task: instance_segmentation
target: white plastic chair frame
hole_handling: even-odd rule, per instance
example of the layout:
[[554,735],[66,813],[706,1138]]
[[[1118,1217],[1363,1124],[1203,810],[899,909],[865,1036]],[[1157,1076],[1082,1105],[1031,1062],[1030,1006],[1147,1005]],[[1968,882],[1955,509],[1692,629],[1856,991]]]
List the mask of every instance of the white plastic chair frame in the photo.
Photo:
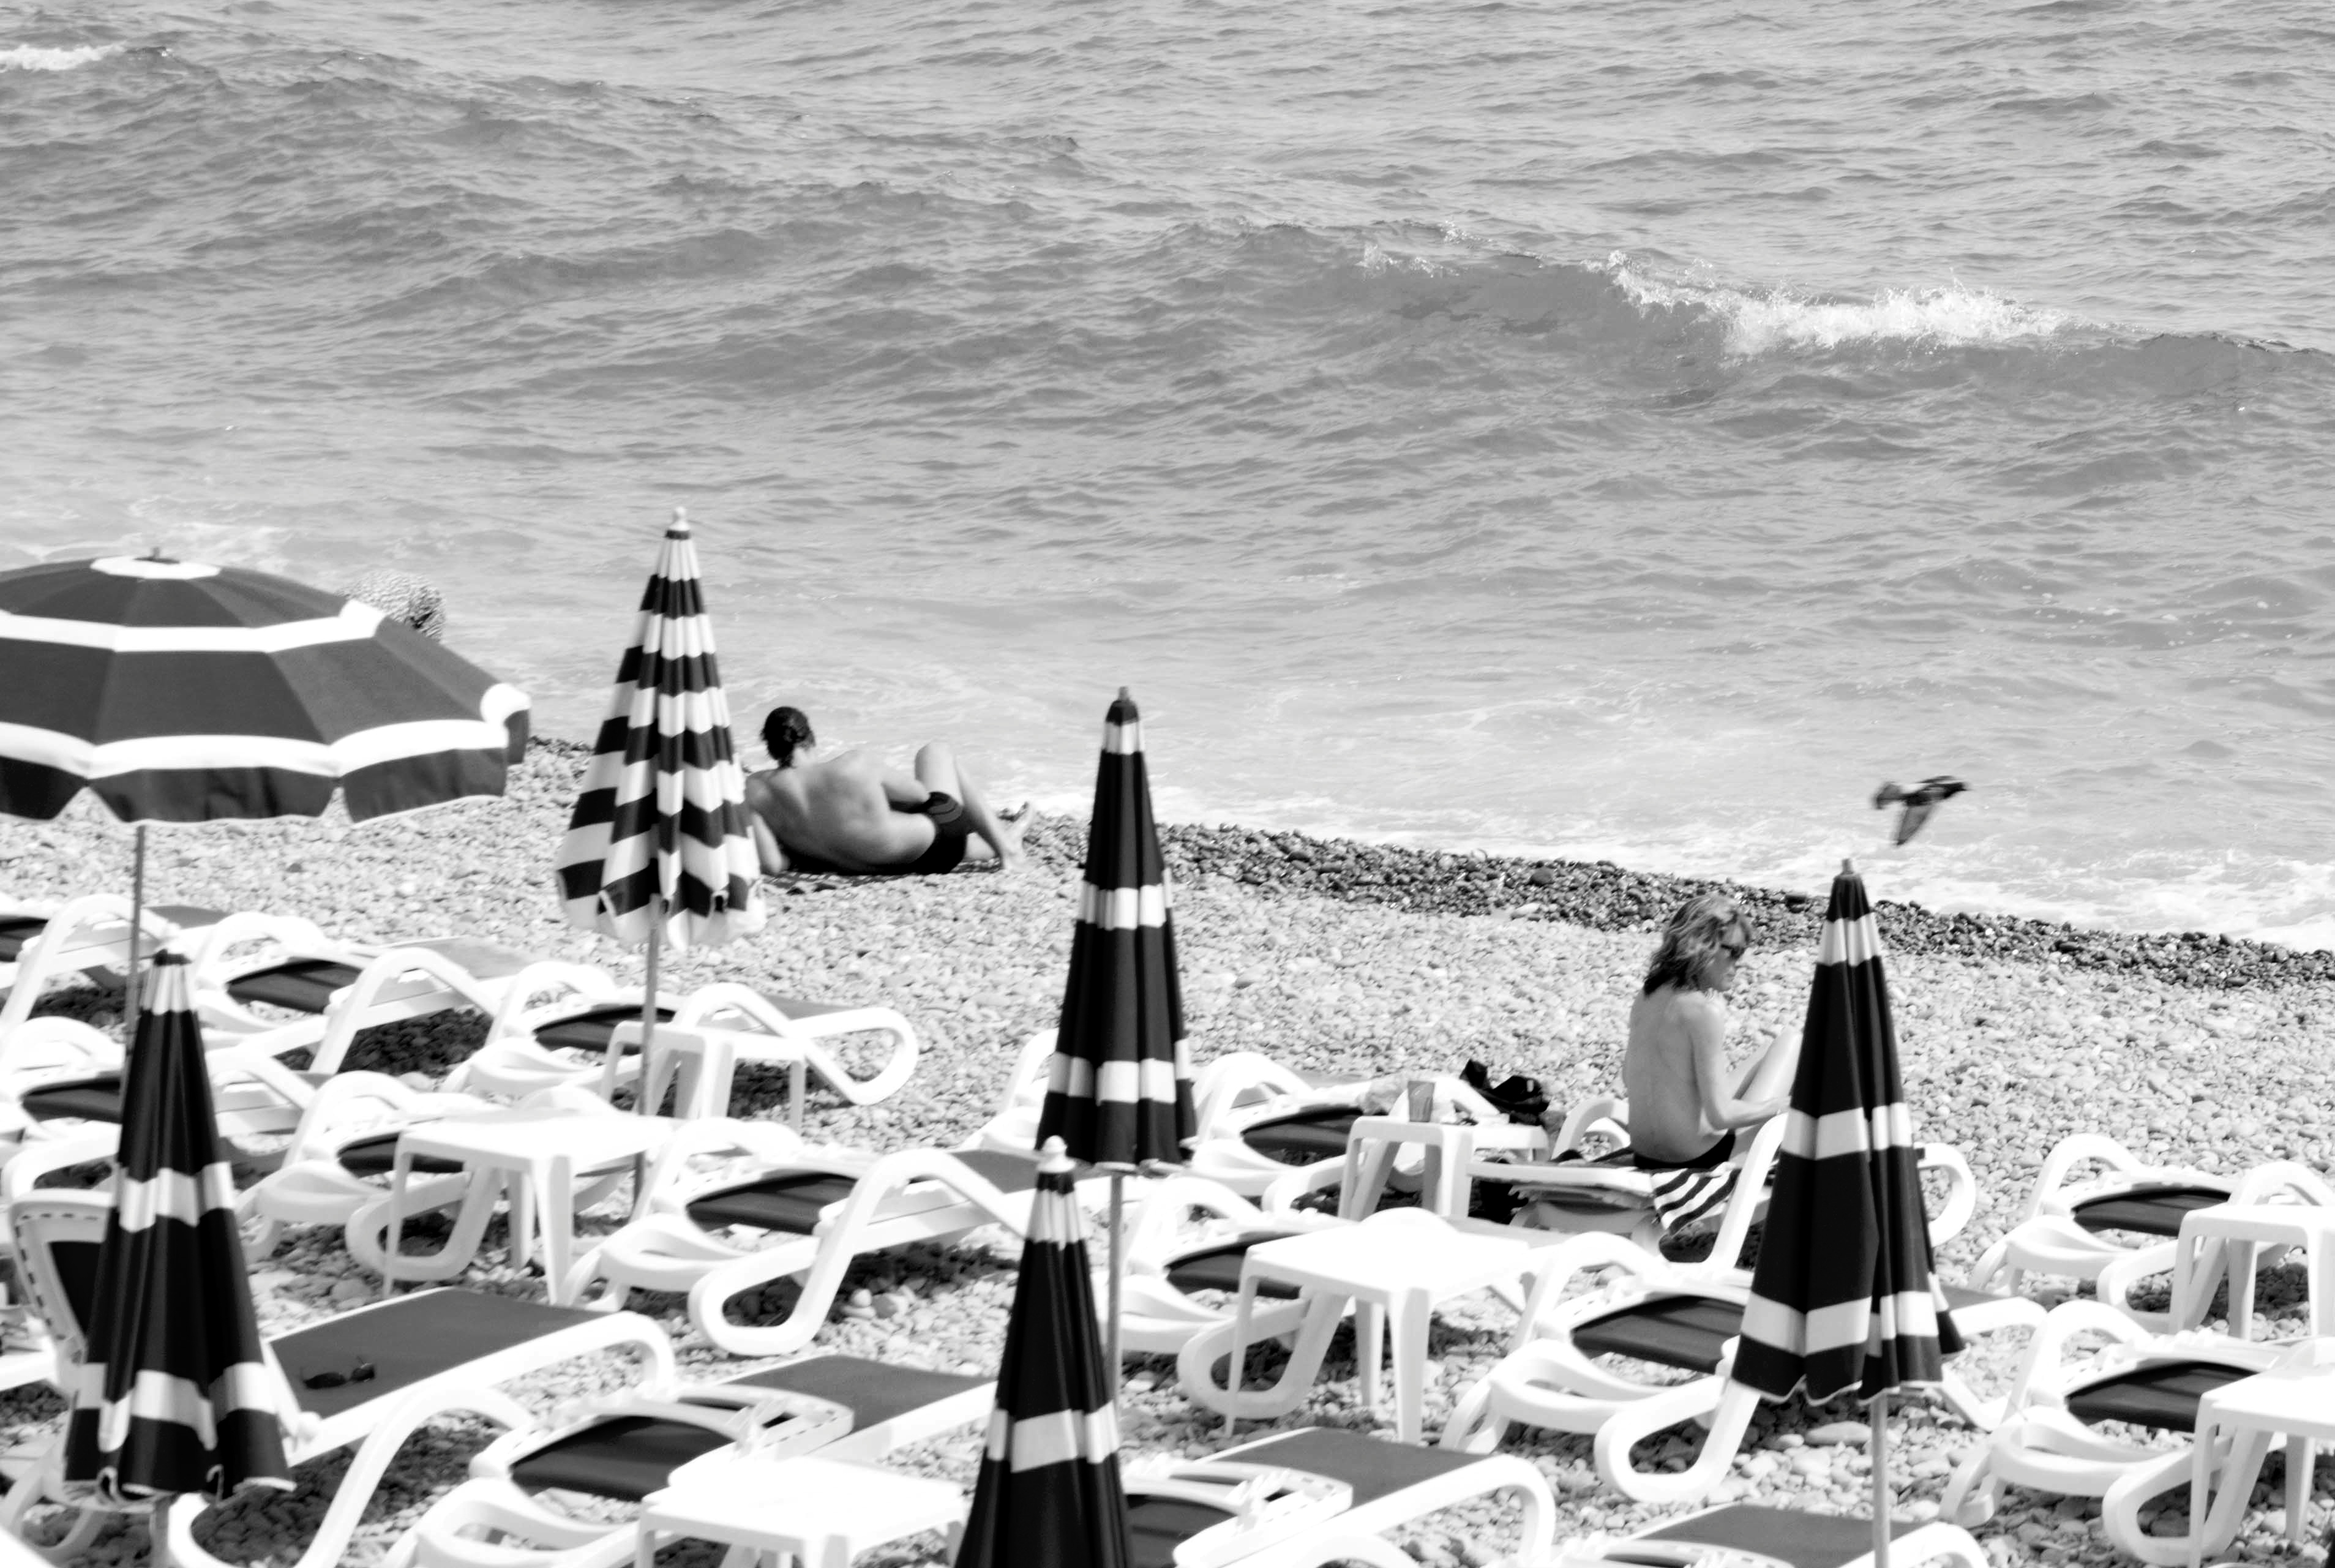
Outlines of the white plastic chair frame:
[[[1247,1239],[1263,1240],[1344,1222],[1320,1214],[1272,1217],[1223,1184],[1191,1176],[1175,1176],[1138,1183],[1124,1244],[1129,1264],[1122,1283],[1120,1341],[1123,1353],[1178,1355],[1196,1336],[1213,1330],[1229,1331],[1234,1317],[1229,1296],[1222,1306],[1202,1301],[1176,1284],[1168,1276],[1183,1259],[1216,1245]],[[1252,1310],[1251,1342],[1293,1334],[1306,1311],[1303,1302],[1260,1299]],[[1205,1216],[1197,1234],[1191,1224],[1195,1215]]]
[[[950,1240],[993,1223],[1026,1234],[1031,1195],[1003,1193],[947,1150],[913,1149],[886,1155],[807,1146],[786,1127],[725,1117],[680,1122],[649,1179],[648,1213],[606,1237],[573,1265],[567,1299],[583,1301],[596,1282],[608,1287],[606,1304],[621,1304],[632,1289],[688,1293],[691,1320],[718,1349],[740,1357],[788,1356],[807,1348],[825,1321],[844,1275],[855,1257],[918,1242]],[[711,1191],[795,1172],[837,1176],[853,1183],[848,1196],[826,1205],[811,1234],[780,1233],[768,1245],[741,1246],[697,1224],[686,1213],[691,1202]],[[797,1277],[800,1292],[784,1320],[770,1324],[732,1323],[725,1313],[730,1300],[784,1277]],[[693,1177],[686,1161],[724,1150],[746,1154],[760,1168]]]
[[[452,1116],[477,1114],[498,1108],[495,1104],[469,1094],[417,1090],[384,1073],[356,1071],[335,1074],[319,1086],[283,1153],[281,1164],[242,1194],[237,1207],[249,1256],[262,1258],[276,1250],[287,1225],[346,1225],[358,1212],[386,1195],[383,1183],[352,1175],[340,1162],[341,1150],[356,1139]],[[409,1185],[408,1215],[461,1201],[470,1187],[463,1175],[425,1176]]]
[[[2139,1511],[2168,1491],[2185,1495],[2193,1475],[2194,1446],[2186,1441],[2168,1447],[2111,1438],[2068,1412],[2067,1400],[2088,1385],[2166,1361],[2207,1361],[2249,1375],[2290,1362],[2299,1347],[2241,1341],[2204,1330],[2165,1336],[2148,1331],[2124,1313],[2097,1302],[2073,1300],[2049,1311],[2023,1357],[2009,1400],[2009,1415],[1953,1472],[1941,1503],[1941,1517],[1968,1527],[1993,1518],[2007,1486],[2017,1486],[2054,1495],[2101,1498],[2103,1529],[2118,1549],[2163,1568],[2188,1562],[2192,1535],[2153,1536],[2140,1524]],[[2076,1360],[2074,1342],[2090,1335],[2107,1339],[2107,1346]],[[2296,1506],[2295,1489],[2309,1486],[2308,1472],[2296,1465],[2290,1475],[2289,1507]],[[2214,1463],[2217,1475],[2228,1469],[2231,1444],[2218,1443]],[[2221,1551],[2228,1543],[2208,1541],[2208,1551]]]
[[[2085,1204],[2157,1185],[2186,1185],[2225,1192],[2233,1203],[2294,1201],[2335,1205],[2335,1191],[2313,1172],[2291,1161],[2269,1162],[2233,1176],[2186,1166],[2151,1166],[2105,1135],[2084,1133],[2065,1137],[2049,1152],[2019,1221],[1982,1253],[1969,1276],[1972,1287],[2018,1291],[2022,1272],[2096,1281],[2113,1264],[2125,1264],[2117,1274],[2127,1289],[2134,1280],[2171,1268],[2171,1248],[2161,1241],[2135,1245],[2083,1229],[2072,1216]],[[2148,1268],[2132,1263],[2136,1253],[2161,1261]],[[2095,1166],[2105,1169],[2080,1181],[2074,1177]]]
[[[496,1386],[570,1360],[623,1348],[637,1352],[644,1385],[669,1388],[676,1378],[672,1346],[657,1324],[635,1313],[616,1313],[594,1318],[407,1386],[390,1396],[361,1403],[320,1419],[301,1411],[269,1345],[262,1351],[277,1384],[287,1458],[294,1466],[351,1445],[356,1449],[318,1528],[294,1568],[323,1568],[339,1562],[398,1450],[416,1429],[439,1416],[460,1411],[515,1428],[534,1423],[528,1409]],[[43,1192],[11,1205],[11,1226],[34,1303],[48,1323],[65,1379],[75,1380],[87,1355],[86,1338],[50,1261],[50,1247],[65,1242],[101,1244],[111,1200],[102,1195]],[[40,1500],[56,1500],[63,1440],[61,1435],[0,1506],[0,1528],[20,1535],[24,1515]],[[198,1544],[193,1526],[209,1504],[199,1495],[172,1499],[164,1527],[170,1561],[200,1568],[229,1568]],[[65,1551],[78,1550],[102,1520],[98,1509],[86,1508]]]

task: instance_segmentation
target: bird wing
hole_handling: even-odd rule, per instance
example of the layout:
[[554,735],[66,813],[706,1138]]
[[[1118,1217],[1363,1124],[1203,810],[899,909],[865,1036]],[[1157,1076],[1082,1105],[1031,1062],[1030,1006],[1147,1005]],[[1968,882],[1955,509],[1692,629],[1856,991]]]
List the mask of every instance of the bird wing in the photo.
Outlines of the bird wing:
[[1894,839],[1896,845],[1903,846],[1917,834],[1936,808],[1937,798],[1909,799],[1898,821]]

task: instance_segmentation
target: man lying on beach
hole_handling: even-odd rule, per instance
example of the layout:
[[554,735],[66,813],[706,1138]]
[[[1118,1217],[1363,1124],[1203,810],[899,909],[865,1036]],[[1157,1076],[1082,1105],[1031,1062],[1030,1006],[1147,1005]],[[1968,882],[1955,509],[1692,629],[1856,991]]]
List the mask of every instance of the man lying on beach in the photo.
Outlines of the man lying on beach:
[[[1728,1018],[1725,998],[1751,938],[1748,921],[1733,899],[1713,892],[1691,898],[1670,915],[1630,1016],[1623,1077],[1629,1108],[1632,1165],[1653,1175],[1653,1203],[1667,1234],[1679,1235],[1716,1219],[1733,1187],[1739,1168],[1730,1162],[1740,1129],[1757,1127],[1786,1110],[1800,1044],[1797,1036],[1783,1035],[1740,1075],[1731,1073],[1725,1043]],[[1565,1228],[1562,1212],[1552,1209],[1545,1217],[1527,1210],[1520,1223]]]
[[1024,862],[1021,825],[998,818],[945,743],[929,743],[916,752],[913,779],[889,771],[878,758],[861,749],[820,760],[809,720],[796,707],[772,709],[762,726],[762,739],[777,767],[747,777],[745,797],[762,870],[867,875],[945,874],[967,859],[994,857],[1005,871],[1017,870]]

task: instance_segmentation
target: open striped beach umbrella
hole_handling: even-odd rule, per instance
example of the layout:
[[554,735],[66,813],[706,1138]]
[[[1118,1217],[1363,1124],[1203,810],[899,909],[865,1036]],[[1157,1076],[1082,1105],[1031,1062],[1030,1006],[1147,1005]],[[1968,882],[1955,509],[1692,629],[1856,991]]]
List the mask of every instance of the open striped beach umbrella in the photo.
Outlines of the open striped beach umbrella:
[[153,558],[118,557],[44,564],[0,575],[0,811],[51,819],[84,787],[122,822],[175,822],[321,815],[337,789],[355,821],[473,796],[499,796],[528,735],[526,696],[372,606],[259,571]]
[[218,1146],[202,1034],[190,1001],[184,956],[167,948],[157,956],[150,1006],[140,1015],[128,1061],[113,1201],[99,1257],[86,1359],[71,1396],[63,1476],[67,1488],[121,1506],[180,1493],[223,1498],[246,1486],[288,1489],[292,1484],[256,1322],[236,1214],[236,1191]]
[[559,895],[569,923],[649,950],[644,1031],[654,1033],[659,949],[717,945],[760,929],[764,921],[759,862],[748,825],[743,769],[738,762],[686,513],[677,508],[642,600],[634,639],[620,660],[614,693],[556,862]]
[[1876,1559],[1886,1568],[1886,1396],[1894,1389],[1939,1383],[1944,1357],[1962,1348],[1934,1270],[1910,1112],[1904,1102],[1878,928],[1861,877],[1846,861],[1835,881],[1820,941],[1811,999],[1759,1259],[1732,1376],[1764,1395],[1780,1399],[1800,1388],[1816,1403],[1849,1392],[1872,1403]]
[[146,824],[321,815],[338,790],[354,821],[504,791],[508,767],[523,753],[528,721],[527,696],[376,608],[264,572],[148,557],[54,562],[0,574],[0,812],[51,819],[84,787],[119,820],[137,825],[133,905],[142,905]]
[[1107,713],[1077,917],[1056,1046],[1036,1135],[1040,1142],[1060,1136],[1071,1157],[1111,1173],[1108,1353],[1115,1375],[1119,1360],[1119,1321],[1123,1273],[1123,1177],[1133,1171],[1183,1164],[1197,1125],[1167,877],[1153,816],[1138,710],[1123,687]]
[[1118,1460],[1119,1436],[1113,1396],[1116,1367],[1107,1368],[1098,1344],[1083,1220],[1074,1192],[1073,1166],[1059,1138],[1046,1142],[997,1381],[998,1395],[955,1568],[1124,1568],[1134,1560]]

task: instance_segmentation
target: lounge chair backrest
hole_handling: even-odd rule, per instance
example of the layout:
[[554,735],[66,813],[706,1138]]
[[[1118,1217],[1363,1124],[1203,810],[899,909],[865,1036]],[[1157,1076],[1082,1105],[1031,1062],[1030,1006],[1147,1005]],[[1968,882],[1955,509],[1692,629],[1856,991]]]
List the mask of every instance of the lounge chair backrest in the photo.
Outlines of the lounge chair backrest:
[[69,1190],[43,1190],[10,1205],[10,1222],[23,1288],[29,1303],[47,1325],[56,1348],[60,1384],[65,1382],[66,1369],[79,1367],[86,1357],[87,1325],[93,1311],[98,1254],[112,1205],[107,1194]]

